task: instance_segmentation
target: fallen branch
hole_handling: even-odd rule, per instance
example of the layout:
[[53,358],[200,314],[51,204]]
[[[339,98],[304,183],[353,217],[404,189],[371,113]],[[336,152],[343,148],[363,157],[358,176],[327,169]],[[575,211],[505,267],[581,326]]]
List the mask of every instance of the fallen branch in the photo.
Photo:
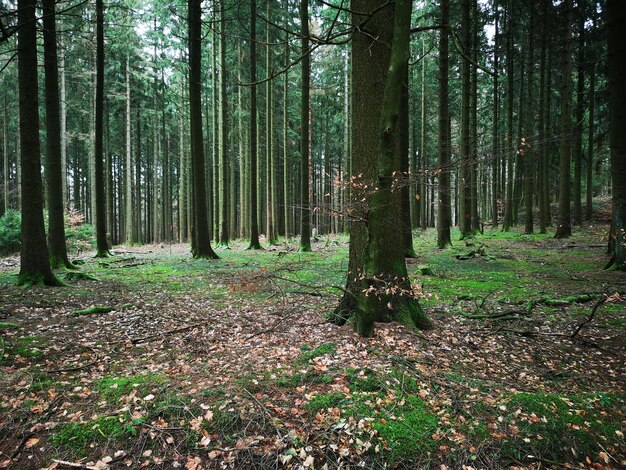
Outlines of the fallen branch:
[[585,321],[579,324],[575,331],[571,334],[571,338],[575,338],[584,326],[592,321],[596,313],[600,306],[607,302],[608,298],[609,298],[605,291],[594,305],[590,314]]
[[93,360],[86,364],[63,368],[44,370],[44,372],[49,373],[59,373],[72,372],[86,369],[94,365],[98,362],[100,358],[96,350],[88,346],[84,346],[93,352],[94,356]]
[[77,468],[93,470],[100,470],[100,467],[93,465],[89,465],[67,461],[56,459],[52,459],[52,462],[56,463],[60,465],[72,468]]

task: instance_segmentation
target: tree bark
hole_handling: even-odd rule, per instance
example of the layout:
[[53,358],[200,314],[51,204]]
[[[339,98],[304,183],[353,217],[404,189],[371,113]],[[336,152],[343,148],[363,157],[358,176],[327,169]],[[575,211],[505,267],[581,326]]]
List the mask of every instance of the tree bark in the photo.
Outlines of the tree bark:
[[46,166],[48,221],[48,245],[51,268],[58,268],[63,267],[74,268],[68,258],[65,240],[63,184],[61,145],[61,128],[59,94],[56,25],[56,17],[54,0],[43,0],[44,44],[45,98],[46,110]]
[[559,220],[555,236],[556,239],[568,238],[571,234],[570,178],[571,154],[572,143],[571,120],[571,100],[572,82],[571,78],[572,68],[572,7],[571,0],[564,0],[562,7],[563,37],[562,35],[563,44],[561,52],[561,73],[560,122],[559,126],[560,132],[559,159]]
[[189,47],[189,64],[190,77],[189,81],[191,145],[193,199],[194,209],[194,236],[195,240],[193,252],[194,258],[219,259],[211,247],[207,215],[206,195],[202,122],[201,77],[202,36],[201,31],[201,0],[188,0]]
[[608,78],[610,117],[610,134],[612,185],[612,218],[610,240],[613,246],[613,258],[610,266],[617,270],[626,271],[626,127],[626,95],[624,91],[626,87],[626,45],[623,39],[623,26],[626,22],[626,3],[620,0],[607,0],[606,18],[608,35]]
[[18,285],[61,285],[52,273],[44,228],[43,209],[43,196],[41,172],[39,127],[37,49],[35,0],[18,0],[18,71],[20,131],[21,190],[29,203],[22,206],[20,271],[18,278]]
[[256,84],[257,76],[256,59],[257,61],[256,46],[257,39],[256,36],[256,0],[250,0],[250,81],[251,85],[250,90],[250,124],[249,151],[250,179],[249,189],[250,191],[250,242],[249,249],[262,249],[259,240],[258,211],[258,176],[257,172],[258,156],[257,131],[257,91]]
[[369,199],[367,221],[368,237],[361,288],[358,294],[358,309],[355,318],[355,330],[362,336],[368,337],[373,334],[374,322],[396,320],[410,327],[426,329],[433,327],[413,295],[407,272],[401,233],[397,230],[388,230],[400,219],[401,205],[401,192],[393,186],[397,184],[400,159],[398,148],[400,136],[400,122],[399,115],[401,111],[402,89],[409,53],[409,35],[412,4],[411,0],[397,0],[395,6],[393,37],[388,72],[384,85],[384,92],[378,132],[379,139],[376,188]]
[[309,42],[309,27],[308,0],[301,0],[300,7],[301,35],[301,53],[303,56],[301,63],[301,130],[300,134],[301,146],[301,216],[300,251],[305,252],[311,252],[311,243],[310,190],[310,174],[310,120],[310,65]]
[[447,29],[449,22],[449,0],[441,0],[440,6],[441,10],[441,23],[444,27],[440,29],[439,60],[439,134],[438,167],[439,176],[438,189],[438,206],[437,229],[438,235],[437,244],[439,248],[443,248],[451,244],[450,229],[451,222],[450,187],[450,147],[448,98],[449,39]]
[[96,257],[105,257],[109,256],[108,244],[106,236],[106,211],[103,163],[103,128],[104,106],[104,11],[103,0],[96,0],[96,78],[94,146],[94,160],[95,184],[93,189],[95,190],[95,208],[96,236],[97,250]]

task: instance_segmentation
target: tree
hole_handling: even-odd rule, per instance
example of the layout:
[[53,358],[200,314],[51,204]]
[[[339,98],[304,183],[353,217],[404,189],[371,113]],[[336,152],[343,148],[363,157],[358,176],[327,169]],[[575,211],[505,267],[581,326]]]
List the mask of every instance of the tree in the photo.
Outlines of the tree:
[[607,0],[606,18],[608,34],[608,80],[610,115],[610,136],[612,183],[612,215],[610,239],[614,256],[608,266],[618,270],[626,271],[626,95],[624,91],[626,84],[626,45],[623,40],[623,26],[626,22],[626,3],[620,0]]
[[103,144],[104,116],[104,11],[103,0],[96,0],[96,83],[95,106],[95,128],[94,155],[95,183],[94,187],[95,193],[95,212],[96,240],[97,248],[96,257],[105,257],[109,256],[108,244],[106,234],[106,212],[104,178]]
[[451,244],[450,230],[451,220],[450,193],[450,146],[448,97],[449,41],[448,35],[449,15],[449,0],[441,0],[440,6],[441,12],[441,25],[439,42],[439,133],[438,166],[439,177],[438,188],[437,247],[443,248]]
[[228,105],[226,83],[226,27],[224,20],[226,10],[224,0],[222,0],[218,3],[220,10],[220,28],[219,32],[220,52],[220,147],[220,191],[221,210],[219,215],[220,223],[220,229],[219,240],[221,246],[228,247],[230,239],[229,226],[230,221],[228,217],[234,217],[234,214],[229,214],[229,203],[228,184],[233,185],[235,181],[228,181],[229,147],[229,120]]
[[43,214],[43,197],[40,155],[37,50],[35,0],[18,0],[18,43],[19,105],[21,146],[20,150],[21,170],[21,188],[23,195],[30,203],[22,205],[20,270],[17,285],[44,285],[56,286],[61,284],[51,271],[48,249],[46,243]]
[[201,50],[202,46],[201,23],[201,0],[188,0],[189,55],[189,81],[191,146],[193,206],[194,219],[192,253],[194,258],[219,259],[211,247],[207,214],[204,152],[203,148],[201,84]]
[[65,241],[63,186],[63,180],[65,176],[62,172],[61,137],[61,127],[59,97],[56,24],[55,4],[54,0],[43,0],[44,44],[45,97],[46,109],[46,169],[48,216],[48,245],[51,268],[63,267],[74,268],[73,264],[69,261]]
[[560,119],[559,124],[560,135],[559,154],[559,219],[555,237],[559,239],[571,236],[570,178],[571,156],[572,143],[571,138],[571,100],[572,82],[571,78],[572,68],[572,7],[571,0],[565,0],[562,5],[562,45],[560,61],[561,75]]
[[257,174],[258,155],[257,136],[257,93],[256,82],[257,78],[256,67],[256,44],[257,40],[256,35],[256,0],[250,0],[250,90],[249,160],[250,170],[249,184],[250,198],[250,242],[249,249],[261,249],[259,238],[258,215],[258,200],[257,191],[258,187]]
[[375,188],[369,199],[367,218],[367,243],[360,289],[356,294],[358,298],[355,319],[355,329],[361,336],[369,336],[373,334],[374,322],[397,320],[410,327],[429,328],[433,326],[423,312],[412,290],[406,267],[404,255],[405,246],[402,242],[402,231],[397,228],[402,218],[401,190],[397,187],[400,173],[401,159],[399,149],[402,91],[409,54],[409,38],[412,0],[397,0],[395,6],[393,36],[387,76],[383,83],[384,91],[377,134],[379,140],[376,170]]
[[461,61],[462,98],[461,107],[461,167],[459,171],[460,180],[459,185],[459,203],[460,217],[459,224],[462,238],[472,237],[471,202],[471,162],[470,129],[470,105],[471,85],[470,78],[471,70],[469,58],[467,57],[470,47],[471,30],[470,21],[470,0],[461,0],[461,24],[463,48],[466,53]]
[[309,28],[308,0],[301,0],[300,7],[301,35],[301,53],[303,56],[301,63],[301,130],[300,134],[301,144],[301,214],[300,252],[311,252],[311,242],[310,237],[311,233],[309,181],[310,168],[309,163],[311,146],[310,141],[310,73]]

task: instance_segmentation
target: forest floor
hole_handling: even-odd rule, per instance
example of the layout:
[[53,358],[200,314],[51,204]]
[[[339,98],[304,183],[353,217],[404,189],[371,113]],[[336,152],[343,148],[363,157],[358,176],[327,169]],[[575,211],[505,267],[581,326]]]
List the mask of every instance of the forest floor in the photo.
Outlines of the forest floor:
[[555,240],[549,235],[489,232],[475,238],[471,247],[459,241],[445,251],[434,248],[434,231],[415,233],[416,259],[408,260],[409,273],[425,294],[422,304],[437,328],[417,333],[396,324],[377,325],[373,339],[356,337],[350,325],[338,327],[325,321],[336,302],[347,271],[347,236],[321,237],[311,253],[298,253],[296,240],[259,252],[245,251],[243,242],[218,251],[220,261],[192,260],[187,245],[115,247],[112,258],[96,260],[91,252],[78,256],[81,270],[97,279],[67,280],[67,288],[14,288],[19,259],[0,258],[0,468],[348,468],[626,468],[626,273],[605,271],[605,227],[586,227],[567,240]]

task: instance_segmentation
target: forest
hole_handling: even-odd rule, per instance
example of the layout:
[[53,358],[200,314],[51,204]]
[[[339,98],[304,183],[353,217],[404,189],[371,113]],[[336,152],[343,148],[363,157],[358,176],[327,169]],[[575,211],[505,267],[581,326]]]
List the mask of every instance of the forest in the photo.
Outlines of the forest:
[[103,0],[0,0],[0,468],[33,469],[351,469],[626,469],[626,40],[626,1],[620,0]]

